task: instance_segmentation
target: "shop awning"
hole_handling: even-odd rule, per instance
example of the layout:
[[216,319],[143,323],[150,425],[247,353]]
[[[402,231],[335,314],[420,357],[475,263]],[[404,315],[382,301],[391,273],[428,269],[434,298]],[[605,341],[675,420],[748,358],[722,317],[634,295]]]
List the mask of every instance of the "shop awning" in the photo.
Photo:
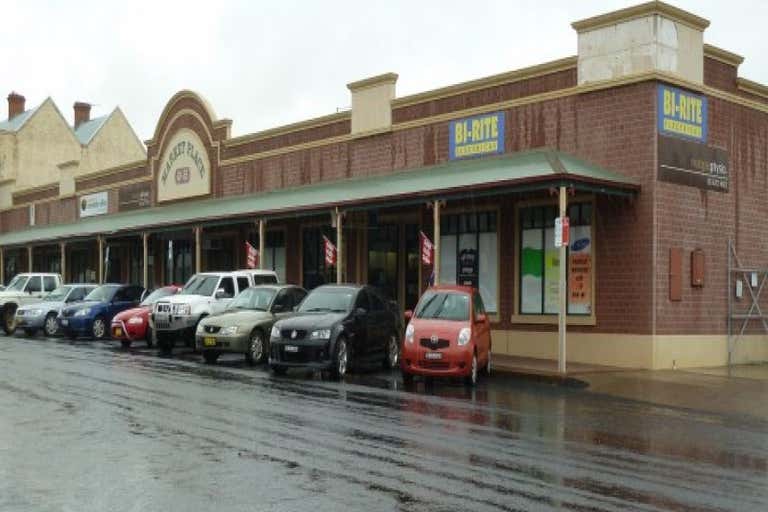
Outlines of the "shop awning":
[[352,210],[421,203],[428,200],[474,197],[539,190],[561,186],[571,187],[577,190],[616,195],[633,195],[639,192],[639,185],[631,179],[561,152],[548,150],[536,150],[492,158],[452,161],[434,166],[373,176],[319,183],[249,195],[184,202],[103,216],[86,218],[74,223],[39,226],[0,235],[0,246],[8,246],[101,235],[109,235],[196,224],[212,223],[256,216],[271,218],[313,214],[337,207]]

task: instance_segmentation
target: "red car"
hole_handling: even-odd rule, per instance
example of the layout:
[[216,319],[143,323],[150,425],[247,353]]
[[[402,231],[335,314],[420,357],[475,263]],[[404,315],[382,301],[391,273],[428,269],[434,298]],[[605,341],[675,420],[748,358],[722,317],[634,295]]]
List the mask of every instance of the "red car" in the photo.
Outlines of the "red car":
[[429,288],[422,296],[414,312],[406,310],[405,315],[409,321],[402,344],[401,357],[401,368],[405,383],[412,383],[414,375],[429,377],[462,377],[468,385],[475,385],[481,368],[489,375],[491,368],[491,346],[490,323],[486,313],[478,290],[471,287],[442,285]]
[[140,340],[146,340],[147,346],[152,347],[152,340],[151,329],[149,325],[149,316],[153,306],[156,301],[164,297],[178,293],[182,288],[176,284],[156,289],[143,300],[138,307],[121,312],[114,317],[111,324],[111,330],[112,338],[121,341],[121,345],[125,348],[130,347],[133,341]]

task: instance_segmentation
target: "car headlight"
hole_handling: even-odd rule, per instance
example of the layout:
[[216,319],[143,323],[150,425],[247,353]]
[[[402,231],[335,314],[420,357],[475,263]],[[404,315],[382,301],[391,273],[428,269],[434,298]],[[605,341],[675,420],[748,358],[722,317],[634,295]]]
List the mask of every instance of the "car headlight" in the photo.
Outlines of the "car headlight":
[[44,312],[40,309],[33,309],[31,310],[20,310],[19,312],[19,316],[39,316]]
[[89,308],[82,308],[84,309],[80,309],[75,312],[74,316],[79,317],[87,316],[91,313],[91,309]]
[[174,305],[174,314],[179,315],[190,315],[191,313],[191,306],[188,304],[178,304]]
[[319,340],[326,340],[330,339],[331,333],[331,329],[318,329],[320,330],[315,330],[311,332],[310,339]]
[[228,326],[230,327],[225,327],[221,329],[220,334],[224,336],[231,336],[237,334],[238,330],[238,326]]
[[138,316],[134,316],[129,319],[127,323],[131,325],[139,325],[144,323],[144,319]]
[[458,345],[461,346],[467,345],[470,340],[471,336],[471,329],[468,327],[466,327],[460,330],[458,337]]
[[271,337],[274,338],[280,338],[280,331],[274,324],[271,330]]
[[405,339],[406,343],[412,344],[413,342],[414,337],[415,329],[411,323],[409,323],[406,329],[405,334]]

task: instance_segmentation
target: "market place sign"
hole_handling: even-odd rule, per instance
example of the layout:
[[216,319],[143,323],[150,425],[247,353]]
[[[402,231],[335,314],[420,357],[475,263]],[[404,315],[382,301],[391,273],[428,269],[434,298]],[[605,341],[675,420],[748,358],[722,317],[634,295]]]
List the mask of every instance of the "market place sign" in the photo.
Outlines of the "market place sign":
[[189,129],[181,129],[172,138],[168,144],[160,162],[157,178],[157,202],[176,200],[210,194],[211,187],[210,162],[207,150],[196,133]]
[[657,106],[658,130],[660,134],[681,137],[703,143],[707,143],[708,119],[707,121],[708,109],[707,99],[705,96],[691,93],[678,88],[659,84],[658,89]]
[[695,187],[702,189],[728,193],[729,187],[729,156],[727,151],[702,144],[673,137],[659,136],[658,145],[658,158],[659,162],[658,175],[658,180],[666,182]]
[[504,111],[451,121],[449,127],[449,159],[452,160],[494,154],[504,153],[505,127],[505,118]]

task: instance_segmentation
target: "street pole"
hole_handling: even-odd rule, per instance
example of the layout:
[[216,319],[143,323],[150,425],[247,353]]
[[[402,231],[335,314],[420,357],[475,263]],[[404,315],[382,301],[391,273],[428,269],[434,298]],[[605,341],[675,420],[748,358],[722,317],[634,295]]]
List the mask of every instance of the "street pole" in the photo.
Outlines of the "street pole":
[[[567,243],[561,243],[559,251],[559,302],[558,325],[558,371],[562,374],[566,374],[566,347],[567,291],[566,273]],[[559,192],[559,214],[561,221],[561,226],[566,214],[567,202],[566,187],[560,185]]]
[[433,230],[434,239],[433,243],[434,247],[434,259],[433,263],[434,285],[438,285],[440,282],[440,252],[441,248],[440,239],[440,231],[441,201],[436,199],[433,204]]

